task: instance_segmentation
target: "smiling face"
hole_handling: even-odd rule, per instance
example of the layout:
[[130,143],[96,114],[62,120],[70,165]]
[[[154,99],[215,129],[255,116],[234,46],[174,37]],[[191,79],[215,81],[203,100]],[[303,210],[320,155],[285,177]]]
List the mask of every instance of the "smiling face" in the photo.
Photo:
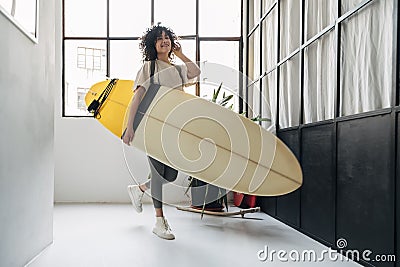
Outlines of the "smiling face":
[[165,60],[173,60],[174,54],[172,53],[173,49],[176,45],[175,43],[177,39],[177,37],[173,31],[169,28],[164,26],[156,25],[148,29],[141,38],[140,48],[142,51],[144,60],[146,61],[153,60],[161,58]]
[[156,50],[158,54],[168,54],[171,50],[171,41],[169,36],[163,31],[161,35],[162,36],[157,37],[156,44]]

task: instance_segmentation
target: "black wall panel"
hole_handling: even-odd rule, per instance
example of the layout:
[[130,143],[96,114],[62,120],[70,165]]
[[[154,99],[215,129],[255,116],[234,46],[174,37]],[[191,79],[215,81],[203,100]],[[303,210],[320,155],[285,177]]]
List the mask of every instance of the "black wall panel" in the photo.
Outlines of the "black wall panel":
[[[348,244],[347,249],[356,249],[360,251],[367,249],[371,250],[375,254],[385,254],[394,253],[394,179],[392,165],[393,158],[391,138],[393,133],[391,126],[391,114],[338,122],[337,137],[337,238],[345,238]],[[373,263],[377,266],[393,266],[393,263]]]
[[333,159],[334,155],[334,149],[333,145],[334,137],[334,123],[326,125],[321,125],[302,129],[302,150],[301,152],[303,176],[303,183],[301,191],[301,226],[303,230],[331,244],[335,244],[335,168]]
[[276,197],[257,197],[257,204],[261,209],[264,212],[272,216],[276,216]]
[[[286,195],[277,197],[277,205],[276,216],[285,222],[293,226],[300,227],[300,189]],[[285,131],[280,133],[279,137],[292,151],[296,156],[299,160],[300,153],[299,130],[295,129],[296,130]]]
[[[258,202],[262,210],[284,222],[328,245],[336,246],[336,239],[344,238],[348,241],[345,250],[357,250],[361,253],[367,249],[373,252],[370,258],[378,254],[385,255],[397,254],[396,259],[400,258],[400,114],[395,115],[393,111],[384,115],[370,114],[363,117],[359,116],[324,124],[310,125],[296,129],[285,130],[278,133],[278,137],[287,145],[299,159],[302,166],[304,179],[302,187],[298,190],[288,195],[277,197],[259,197]],[[400,266],[393,262],[362,262],[366,266]]]

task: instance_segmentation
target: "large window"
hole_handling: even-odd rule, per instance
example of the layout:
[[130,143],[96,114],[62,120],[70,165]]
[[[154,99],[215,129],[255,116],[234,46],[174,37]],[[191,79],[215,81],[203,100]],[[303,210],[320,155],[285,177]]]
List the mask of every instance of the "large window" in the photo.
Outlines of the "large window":
[[[92,85],[107,78],[134,79],[142,63],[142,56],[139,48],[140,38],[146,29],[159,22],[165,26],[171,27],[180,38],[184,53],[192,60],[198,62],[202,69],[199,85],[184,88],[188,92],[211,100],[213,90],[222,83],[224,93],[233,93],[235,96],[232,103],[237,111],[239,105],[238,88],[240,68],[239,64],[242,60],[241,27],[242,23],[241,18],[242,0],[146,0],[64,0],[63,19],[63,54],[64,58],[63,85],[63,116],[88,116],[83,100],[86,93]],[[182,64],[178,58],[176,64]]]
[[283,129],[360,113],[380,110],[395,106],[394,61],[394,48],[395,0],[348,0],[344,1],[328,0],[252,0],[247,0],[247,17],[246,40],[247,52],[246,73],[252,81],[247,84],[246,101],[248,110],[255,115],[270,116],[272,122],[264,126]]

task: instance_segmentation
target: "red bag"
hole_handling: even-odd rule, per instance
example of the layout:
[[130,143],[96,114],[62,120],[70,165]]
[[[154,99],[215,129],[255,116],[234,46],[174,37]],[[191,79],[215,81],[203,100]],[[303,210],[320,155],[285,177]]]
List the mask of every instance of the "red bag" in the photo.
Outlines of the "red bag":
[[244,194],[235,192],[233,192],[233,196],[234,204],[235,206],[239,207],[244,197]]
[[242,193],[233,192],[234,201],[234,205],[238,207],[245,208],[254,208],[256,205],[256,196],[251,195],[247,195]]

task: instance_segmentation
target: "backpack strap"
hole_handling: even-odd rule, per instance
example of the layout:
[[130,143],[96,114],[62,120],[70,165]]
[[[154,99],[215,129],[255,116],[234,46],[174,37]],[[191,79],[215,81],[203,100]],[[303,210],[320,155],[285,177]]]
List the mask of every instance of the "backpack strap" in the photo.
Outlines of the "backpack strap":
[[144,115],[147,111],[150,105],[158,91],[160,85],[154,83],[155,64],[155,60],[152,60],[150,64],[150,84],[148,89],[147,89],[145,94],[138,107],[135,117],[134,121],[133,126],[135,132],[142,119]]
[[150,71],[150,83],[153,84],[154,84],[154,80],[155,64],[155,60],[151,60]]
[[[159,85],[154,84],[155,63],[155,60],[151,60],[150,65],[150,84],[148,89],[140,103],[137,110],[134,120],[133,127],[133,128],[135,132],[142,119],[147,110],[155,96],[158,91]],[[121,137],[121,139],[124,135],[126,131],[126,129],[125,129]]]

